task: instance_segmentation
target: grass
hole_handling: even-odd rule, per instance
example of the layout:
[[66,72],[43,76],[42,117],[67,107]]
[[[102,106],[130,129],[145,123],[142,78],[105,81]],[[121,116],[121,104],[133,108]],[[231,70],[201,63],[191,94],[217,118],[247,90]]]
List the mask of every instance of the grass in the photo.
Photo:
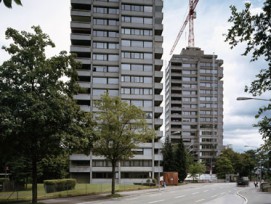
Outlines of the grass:
[[[51,193],[47,193],[45,192],[43,184],[38,184],[38,200],[53,198],[68,197],[93,194],[110,193],[111,191],[111,184],[76,184],[75,189],[71,190],[64,191]],[[31,184],[29,184],[26,190],[14,192],[0,192],[0,203],[3,204],[9,203],[7,204],[15,203],[10,201],[16,201],[16,203],[25,204],[29,204],[32,197]],[[145,189],[154,188],[153,186],[131,185],[125,185],[123,184],[119,185],[117,184],[115,188],[117,193],[118,192],[123,191],[138,190]],[[23,202],[17,202],[19,201],[25,201]]]

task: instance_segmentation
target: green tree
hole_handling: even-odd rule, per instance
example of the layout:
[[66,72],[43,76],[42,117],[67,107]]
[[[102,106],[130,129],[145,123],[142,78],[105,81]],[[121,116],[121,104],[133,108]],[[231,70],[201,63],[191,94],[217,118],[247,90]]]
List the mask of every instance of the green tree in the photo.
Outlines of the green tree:
[[181,137],[176,147],[176,150],[174,152],[174,157],[176,171],[178,172],[179,181],[181,182],[185,181],[184,180],[187,176],[187,156],[185,148],[183,143],[183,139]]
[[42,182],[43,180],[54,179],[60,179],[67,178],[69,174],[69,155],[65,153],[60,155],[43,158],[39,163],[40,168],[41,170],[40,175],[38,180]]
[[199,176],[205,172],[206,171],[206,167],[203,163],[197,162],[196,162],[192,164],[188,167],[188,173],[189,171],[190,175],[193,179],[193,182],[197,177],[198,176]]
[[226,157],[222,155],[218,157],[216,161],[216,173],[218,178],[221,179],[225,179],[226,174],[232,174],[234,173],[234,169],[232,164],[230,160]]
[[[235,6],[231,6],[231,16],[228,21],[233,25],[228,31],[226,37],[226,41],[228,41],[232,48],[242,43],[246,43],[246,47],[243,55],[248,55],[250,52],[252,55],[251,61],[255,61],[262,57],[267,63],[267,67],[261,69],[260,73],[256,75],[256,79],[252,82],[250,87],[246,87],[245,91],[250,93],[254,96],[259,96],[262,94],[271,90],[271,82],[270,78],[271,74],[271,26],[270,22],[271,16],[271,0],[265,0],[264,2],[262,11],[260,13],[254,14],[250,11],[251,4],[247,3],[245,5],[245,9],[239,12],[237,10]],[[270,115],[266,114],[255,126],[260,128],[259,129],[265,143],[265,148],[270,151],[271,131],[271,125],[270,127],[271,120]],[[264,112],[271,110],[271,104],[259,109],[258,114],[254,117],[258,118],[263,115]]]
[[31,163],[32,181],[32,203],[37,203],[37,163],[44,158],[54,155],[58,155],[66,151],[70,153],[76,151],[81,151],[89,152],[93,139],[93,127],[94,123],[90,113],[82,112],[79,107],[73,99],[73,95],[79,91],[79,87],[77,83],[77,78],[76,69],[81,67],[75,60],[74,57],[62,52],[57,56],[47,59],[45,53],[45,48],[49,46],[54,47],[53,43],[47,35],[43,33],[40,27],[32,27],[35,33],[29,33],[24,31],[20,32],[9,27],[6,32],[6,38],[14,41],[7,47],[2,48],[12,56],[0,66],[0,155],[22,156],[30,159]]
[[174,159],[173,159],[174,157],[173,148],[171,143],[168,136],[167,138],[166,136],[165,142],[163,146],[162,152],[163,156],[163,171],[165,172],[176,171]]
[[95,118],[97,119],[97,123],[96,135],[98,139],[93,146],[93,155],[99,155],[104,156],[107,160],[111,162],[112,166],[112,195],[116,194],[115,193],[115,178],[116,168],[117,162],[128,160],[129,158],[133,157],[133,149],[137,148],[140,142],[151,141],[154,137],[155,133],[154,130],[148,128],[145,118],[145,113],[139,108],[133,105],[130,105],[125,102],[121,101],[121,97],[110,97],[108,93],[101,96],[101,100],[96,101],[95,105],[98,110],[95,114]]
[[[13,1],[18,5],[22,5],[21,0],[7,0],[3,0],[4,5],[9,8],[12,8],[12,3]],[[0,3],[2,3],[2,0],[0,0]]]

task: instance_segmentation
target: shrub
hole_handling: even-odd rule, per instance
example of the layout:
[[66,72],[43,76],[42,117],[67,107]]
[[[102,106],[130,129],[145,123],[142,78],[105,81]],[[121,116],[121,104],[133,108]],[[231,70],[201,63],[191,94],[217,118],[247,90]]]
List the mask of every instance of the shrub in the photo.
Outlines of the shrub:
[[61,191],[74,189],[76,184],[76,180],[74,179],[57,179],[55,180],[44,180],[44,186],[46,193]]

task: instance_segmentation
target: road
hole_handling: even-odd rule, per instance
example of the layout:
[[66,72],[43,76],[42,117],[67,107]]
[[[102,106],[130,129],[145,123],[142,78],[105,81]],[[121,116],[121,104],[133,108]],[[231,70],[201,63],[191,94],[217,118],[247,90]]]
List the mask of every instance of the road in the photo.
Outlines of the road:
[[202,183],[198,184],[188,184],[180,186],[175,186],[157,189],[143,190],[139,191],[121,192],[122,197],[118,198],[110,199],[105,199],[105,194],[102,199],[96,199],[96,200],[91,197],[80,197],[56,199],[47,200],[45,203],[56,204],[63,204],[61,203],[70,204],[137,204],[181,204],[179,203],[188,204],[271,204],[271,194],[259,192],[251,183],[250,187],[237,187],[235,183]]

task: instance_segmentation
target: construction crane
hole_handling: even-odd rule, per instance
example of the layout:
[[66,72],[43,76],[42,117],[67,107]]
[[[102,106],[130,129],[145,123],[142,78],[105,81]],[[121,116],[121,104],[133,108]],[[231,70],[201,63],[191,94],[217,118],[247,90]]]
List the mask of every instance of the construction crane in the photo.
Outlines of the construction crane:
[[193,21],[196,17],[195,9],[197,4],[200,1],[198,0],[189,0],[189,11],[187,16],[178,34],[173,46],[172,47],[170,53],[170,55],[172,55],[184,30],[188,22],[189,22],[189,31],[188,46],[190,47],[194,47],[194,25]]

